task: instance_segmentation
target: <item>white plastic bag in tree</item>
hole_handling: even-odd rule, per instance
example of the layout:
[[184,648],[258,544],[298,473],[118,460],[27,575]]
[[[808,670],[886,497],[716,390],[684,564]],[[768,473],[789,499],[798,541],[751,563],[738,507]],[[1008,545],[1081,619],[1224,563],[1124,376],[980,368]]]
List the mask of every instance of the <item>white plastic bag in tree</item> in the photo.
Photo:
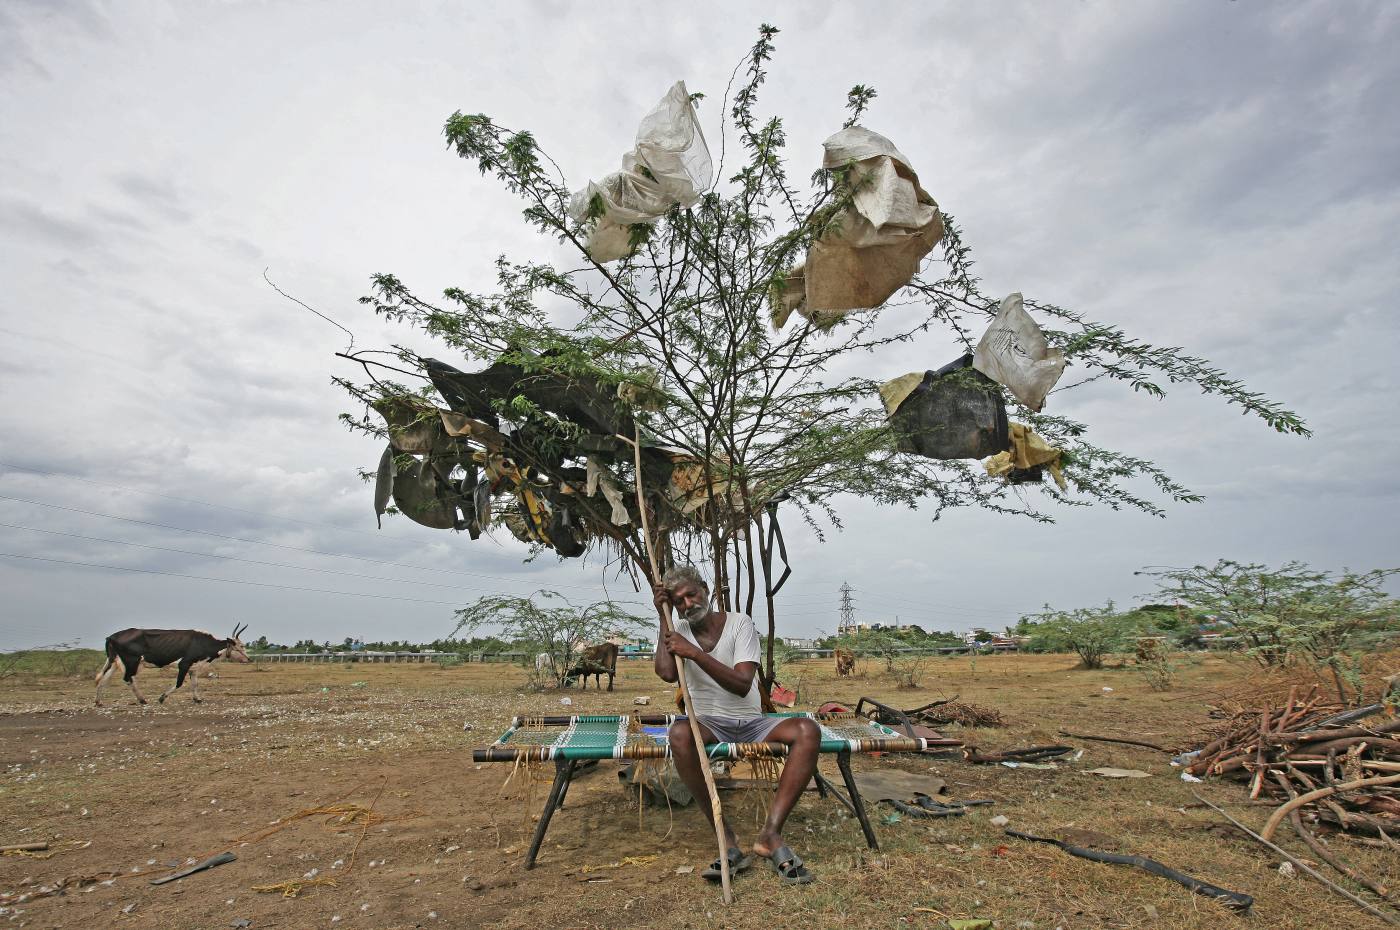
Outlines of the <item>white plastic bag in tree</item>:
[[1002,300],[998,313],[980,341],[974,353],[973,367],[984,374],[1007,387],[1022,404],[1034,411],[1041,411],[1047,394],[1061,376],[1066,363],[1062,350],[1049,347],[1041,330],[1024,308],[1022,294],[1012,293]]
[[587,247],[590,256],[600,263],[620,259],[631,253],[630,225],[653,222],[674,206],[691,207],[711,181],[713,172],[711,157],[684,83],[677,82],[653,111],[640,122],[635,148],[622,157],[622,170],[589,185],[571,196],[568,213],[578,223],[588,219],[589,205],[595,195],[601,197],[604,209],[591,226]]
[[[921,186],[908,161],[886,137],[862,127],[849,127],[825,140],[823,166],[831,170],[851,165],[848,181],[856,190],[852,205],[839,217],[834,227],[812,245],[799,277],[788,282],[805,289],[805,301],[794,309],[819,326],[831,326],[853,310],[878,307],[914,277],[924,256],[941,240],[945,229],[936,203]],[[790,308],[797,303],[785,290],[783,304]]]

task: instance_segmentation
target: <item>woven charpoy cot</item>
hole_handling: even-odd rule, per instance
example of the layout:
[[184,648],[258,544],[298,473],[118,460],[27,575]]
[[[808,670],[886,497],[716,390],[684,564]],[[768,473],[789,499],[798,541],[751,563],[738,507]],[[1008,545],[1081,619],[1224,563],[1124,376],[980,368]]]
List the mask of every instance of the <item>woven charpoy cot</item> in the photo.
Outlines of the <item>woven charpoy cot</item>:
[[[564,803],[568,785],[580,761],[607,759],[658,759],[670,756],[669,726],[685,716],[668,714],[628,716],[598,715],[515,717],[510,726],[492,745],[473,751],[474,762],[555,762],[556,775],[525,862],[526,869],[532,868],[552,815]],[[820,753],[835,755],[846,789],[845,797],[818,771],[815,776],[816,788],[823,797],[830,793],[857,816],[870,849],[879,848],[850,768],[850,753],[918,752],[962,745],[958,740],[907,735],[855,713],[826,714],[790,712],[766,715],[780,719],[805,717],[814,720],[821,729]],[[782,758],[789,747],[780,743],[718,743],[705,746],[710,759]]]

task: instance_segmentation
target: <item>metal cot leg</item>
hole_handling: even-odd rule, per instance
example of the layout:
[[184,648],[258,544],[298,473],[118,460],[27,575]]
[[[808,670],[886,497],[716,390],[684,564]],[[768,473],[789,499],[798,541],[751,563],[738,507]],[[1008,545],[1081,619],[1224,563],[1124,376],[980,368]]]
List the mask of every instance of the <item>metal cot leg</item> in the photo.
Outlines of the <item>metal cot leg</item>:
[[524,868],[528,870],[534,868],[537,855],[553,814],[562,801],[569,781],[572,776],[576,761],[559,759],[556,763],[556,775],[551,787],[547,801],[532,839],[531,845],[527,855]]
[[878,849],[878,843],[868,818],[850,766],[849,751],[844,751],[837,754],[837,761],[853,808],[859,821],[870,849]]

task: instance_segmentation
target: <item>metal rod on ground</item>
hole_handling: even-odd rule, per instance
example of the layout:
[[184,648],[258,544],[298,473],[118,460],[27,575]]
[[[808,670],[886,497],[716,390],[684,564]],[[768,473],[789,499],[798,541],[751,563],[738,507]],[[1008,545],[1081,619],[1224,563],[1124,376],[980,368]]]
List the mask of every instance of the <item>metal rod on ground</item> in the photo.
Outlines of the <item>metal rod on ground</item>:
[[[700,768],[710,799],[711,811],[718,844],[723,900],[726,905],[732,903],[731,879],[720,799],[700,732],[695,705],[691,699],[685,672],[685,660],[678,660],[676,664],[678,683],[685,705],[687,718],[693,741],[700,757]],[[660,570],[651,538],[643,490],[639,427],[634,418],[634,436],[632,442],[634,453],[635,487],[645,547],[655,583],[661,583]],[[672,632],[669,605],[660,611],[663,634]]]
[[1400,926],[1400,919],[1378,908],[1344,888],[1331,881],[1299,859],[1253,831],[1227,813],[1220,807],[1193,791],[1193,795],[1196,799],[1214,810],[1249,836],[1289,861],[1296,867],[1334,891],[1371,913],[1393,925]]
[[1171,752],[1167,748],[1153,743],[1122,738],[1108,737],[1074,733],[1062,729],[1058,732],[1062,736],[1100,742],[1113,743],[1135,746],[1163,752]]
[[47,841],[34,842],[2,846],[0,846],[0,853],[15,852],[26,852],[43,851],[48,850],[49,846]]

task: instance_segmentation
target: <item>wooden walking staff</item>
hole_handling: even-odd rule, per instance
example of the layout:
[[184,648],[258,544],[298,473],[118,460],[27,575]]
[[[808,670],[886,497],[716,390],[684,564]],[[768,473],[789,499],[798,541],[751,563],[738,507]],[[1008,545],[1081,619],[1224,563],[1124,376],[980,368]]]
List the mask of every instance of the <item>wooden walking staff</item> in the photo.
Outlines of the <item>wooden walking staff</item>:
[[[713,821],[719,849],[723,900],[726,905],[732,903],[731,879],[720,799],[700,732],[694,703],[691,699],[685,672],[685,659],[676,660],[678,682],[685,705],[691,735],[700,755],[700,767],[709,796]],[[651,538],[642,485],[642,473],[639,428],[634,421],[634,435],[633,440],[636,496],[641,519],[644,540],[654,583],[661,583],[661,575]],[[663,634],[672,632],[669,604],[660,611]]]

